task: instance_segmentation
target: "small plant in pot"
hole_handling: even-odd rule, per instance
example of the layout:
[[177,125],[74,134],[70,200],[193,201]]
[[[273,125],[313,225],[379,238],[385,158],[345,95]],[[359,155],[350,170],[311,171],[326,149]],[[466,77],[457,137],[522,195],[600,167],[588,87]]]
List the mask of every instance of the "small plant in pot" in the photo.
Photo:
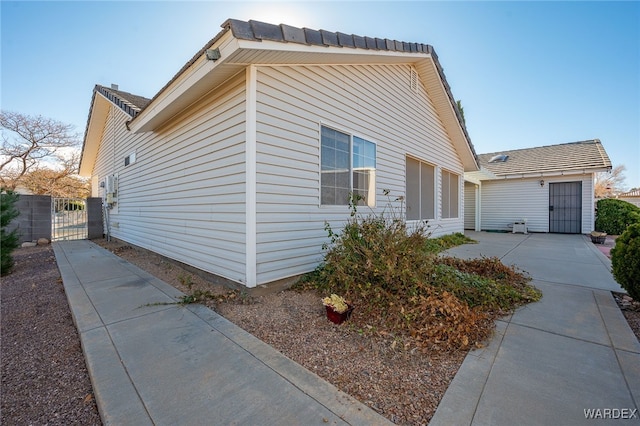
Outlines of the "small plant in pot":
[[326,297],[322,299],[323,305],[325,306],[327,314],[327,318],[332,322],[336,324],[340,324],[349,318],[352,312],[354,307],[350,305],[344,298],[336,294],[331,294],[331,297]]

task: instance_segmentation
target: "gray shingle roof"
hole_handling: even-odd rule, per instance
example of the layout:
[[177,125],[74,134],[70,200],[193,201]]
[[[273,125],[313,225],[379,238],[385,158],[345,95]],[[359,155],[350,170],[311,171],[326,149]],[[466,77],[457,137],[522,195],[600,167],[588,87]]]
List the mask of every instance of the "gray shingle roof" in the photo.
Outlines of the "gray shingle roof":
[[[546,173],[579,170],[587,170],[611,168],[611,162],[599,139],[569,143],[497,152],[478,155],[478,161],[480,165],[498,176],[513,175],[531,173]],[[488,162],[495,155],[507,155],[508,159],[504,162]]]
[[634,190],[625,193],[619,194],[618,197],[640,197],[640,190]]
[[229,18],[222,26],[231,30],[235,38],[254,41],[267,40],[281,42],[289,42],[310,45],[330,46],[405,52],[419,52],[433,54],[433,47],[427,44],[403,42],[395,40],[350,35],[344,33],[293,27],[285,24],[277,25],[251,20],[247,22]]
[[149,104],[151,100],[147,98],[126,92],[105,87],[100,85],[96,85],[94,90],[100,93],[132,117],[134,117],[145,107]]

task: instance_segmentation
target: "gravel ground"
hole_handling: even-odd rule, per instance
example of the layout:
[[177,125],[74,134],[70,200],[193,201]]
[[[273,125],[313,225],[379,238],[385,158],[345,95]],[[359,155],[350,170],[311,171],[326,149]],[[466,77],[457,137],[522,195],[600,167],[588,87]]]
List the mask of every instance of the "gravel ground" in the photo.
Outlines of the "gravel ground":
[[15,266],[12,273],[2,277],[0,289],[1,293],[0,349],[1,367],[0,425],[66,425],[70,424],[101,425],[77,331],[73,322],[51,245],[31,248],[19,248],[14,253]]
[[618,305],[627,321],[629,325],[640,342],[640,301],[636,301],[632,299],[627,295],[619,293],[613,293],[615,299]]

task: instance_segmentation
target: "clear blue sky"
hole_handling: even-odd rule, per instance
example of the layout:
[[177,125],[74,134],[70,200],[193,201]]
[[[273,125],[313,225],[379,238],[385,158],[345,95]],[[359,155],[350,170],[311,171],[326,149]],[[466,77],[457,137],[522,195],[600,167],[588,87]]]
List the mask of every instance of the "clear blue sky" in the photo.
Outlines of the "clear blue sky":
[[121,90],[152,98],[201,47],[218,33],[226,18],[248,19],[434,45],[456,99],[462,100],[470,136],[478,153],[600,138],[614,165],[626,165],[627,187],[640,187],[640,2],[418,2],[169,2],[147,1],[109,2],[1,2],[1,107],[6,110],[49,117],[74,125],[79,133],[84,134],[93,85],[117,83]]

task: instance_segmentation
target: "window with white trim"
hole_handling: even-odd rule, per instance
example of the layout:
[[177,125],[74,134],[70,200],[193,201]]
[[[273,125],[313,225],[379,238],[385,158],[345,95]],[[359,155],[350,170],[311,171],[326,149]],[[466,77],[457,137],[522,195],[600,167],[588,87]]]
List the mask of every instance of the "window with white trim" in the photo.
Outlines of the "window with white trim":
[[375,203],[376,148],[375,144],[359,137],[347,134],[325,126],[321,126],[321,205],[349,205],[349,194],[359,195],[361,199],[358,204],[374,207]]
[[442,170],[442,218],[459,218],[459,176],[448,171]]
[[406,212],[407,220],[426,220],[435,218],[435,167],[429,164],[407,156],[406,159],[406,197]]

